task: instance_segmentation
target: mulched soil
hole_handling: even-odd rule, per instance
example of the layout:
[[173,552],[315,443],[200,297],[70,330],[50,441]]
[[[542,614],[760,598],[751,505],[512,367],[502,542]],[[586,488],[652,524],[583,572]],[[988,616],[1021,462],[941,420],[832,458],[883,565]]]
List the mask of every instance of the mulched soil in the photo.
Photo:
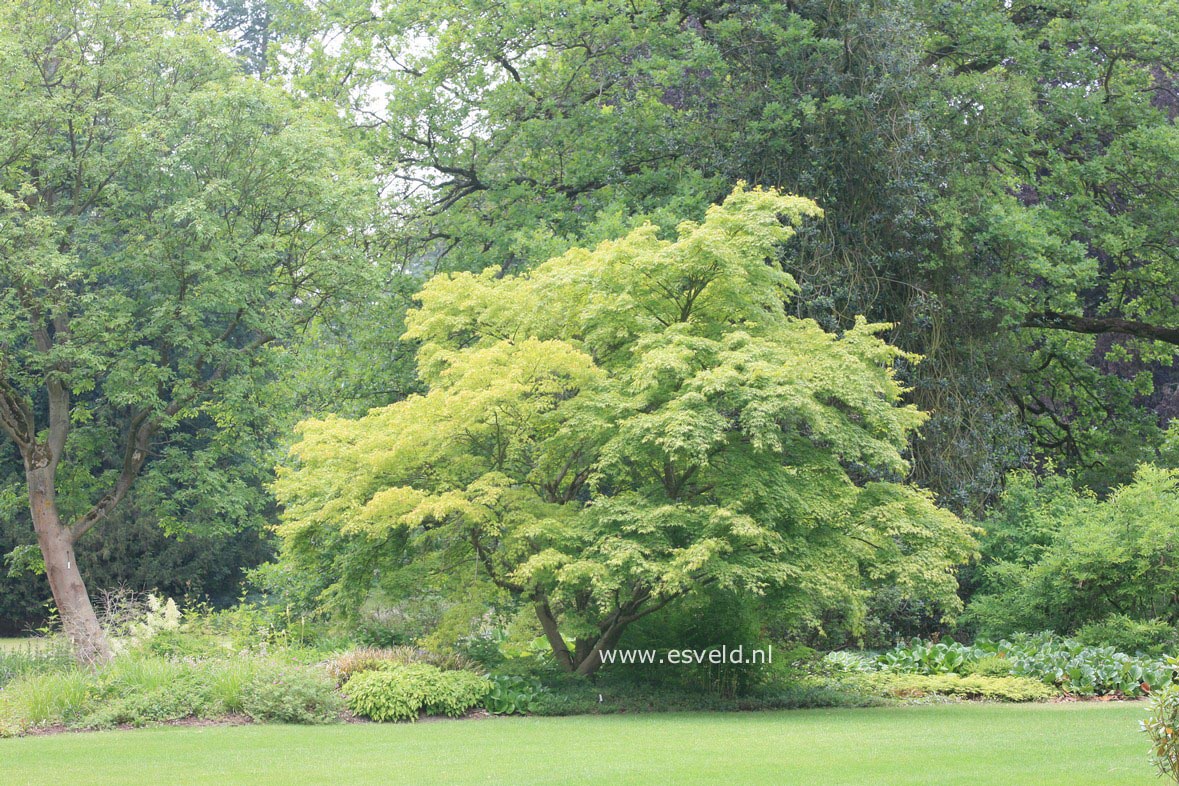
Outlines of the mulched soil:
[[1110,702],[1114,701],[1121,702],[1141,702],[1147,700],[1148,696],[1127,696],[1119,691],[1116,691],[1112,693],[1100,696],[1081,696],[1070,694],[1065,694],[1052,700],[1055,703],[1088,702]]

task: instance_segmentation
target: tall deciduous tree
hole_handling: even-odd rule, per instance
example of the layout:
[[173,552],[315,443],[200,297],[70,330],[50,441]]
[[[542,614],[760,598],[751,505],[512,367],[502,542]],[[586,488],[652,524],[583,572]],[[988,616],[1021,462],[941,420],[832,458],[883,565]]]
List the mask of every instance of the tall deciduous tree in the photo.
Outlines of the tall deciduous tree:
[[613,0],[507,2],[476,5],[452,0],[322,0],[306,15],[332,43],[307,60],[309,86],[346,99],[399,194],[397,234],[409,256],[423,269],[527,268],[573,245],[615,236],[646,217],[670,225],[669,217],[698,216],[738,179],[813,196],[826,218],[801,234],[791,263],[804,293],[792,308],[831,329],[849,326],[856,314],[897,324],[889,340],[928,359],[904,374],[931,420],[914,446],[914,474],[957,509],[978,509],[998,493],[1006,469],[1052,459],[1059,467],[1087,467],[1084,480],[1100,487],[1123,480],[1156,448],[1165,419],[1175,416],[1175,232],[1176,2],[1115,0],[922,3],[903,0],[676,2]]
[[56,605],[80,662],[101,662],[110,656],[75,558],[74,544],[125,498],[145,466],[159,458],[175,464],[194,428],[224,440],[250,439],[245,426],[261,405],[256,394],[279,345],[326,302],[354,285],[365,268],[353,244],[340,242],[364,220],[369,184],[341,141],[332,111],[298,105],[283,92],[242,76],[214,37],[146,0],[95,0],[79,3],[27,0],[0,8],[0,238],[0,428],[21,452],[31,516]]
[[[353,542],[386,544],[378,566],[387,570],[444,551],[449,565],[473,561],[489,582],[531,604],[558,661],[567,671],[591,675],[628,625],[704,585],[758,592],[770,586],[858,586],[867,574],[953,609],[957,602],[952,568],[973,550],[970,530],[923,492],[902,482],[906,439],[925,418],[913,406],[904,406],[890,366],[902,353],[876,336],[884,327],[862,321],[840,337],[785,311],[798,286],[777,264],[780,244],[818,207],[808,199],[740,187],[700,223],[683,222],[674,240],[663,240],[651,224],[593,250],[574,249],[526,274],[502,277],[497,270],[435,277],[420,294],[421,307],[410,313],[408,336],[421,342],[417,365],[428,391],[355,420],[335,418],[307,422],[275,489],[285,508],[284,536],[289,560],[312,571],[347,563],[325,547]],[[372,571],[331,576],[362,597],[372,584]]]

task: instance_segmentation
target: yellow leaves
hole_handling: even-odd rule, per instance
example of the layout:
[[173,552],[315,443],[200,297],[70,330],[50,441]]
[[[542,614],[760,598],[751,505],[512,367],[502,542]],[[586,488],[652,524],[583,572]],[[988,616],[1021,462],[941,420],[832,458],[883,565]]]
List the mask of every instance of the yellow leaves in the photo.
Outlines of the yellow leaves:
[[342,528],[343,534],[380,533],[394,526],[413,526],[412,521],[419,525],[428,516],[423,508],[432,498],[424,492],[409,487],[399,486],[377,492],[363,508],[358,519],[345,524]]
[[786,582],[858,604],[864,576],[899,575],[902,586],[930,585],[934,596],[954,595],[949,565],[974,547],[965,527],[926,496],[901,486],[857,487],[846,468],[855,463],[879,472],[903,472],[902,448],[924,416],[898,404],[902,390],[893,377],[892,362],[904,355],[879,337],[887,327],[860,321],[840,337],[809,321],[789,317],[782,304],[797,286],[771,259],[799,222],[821,212],[810,200],[742,186],[698,223],[683,222],[674,240],[662,239],[650,224],[592,250],[574,249],[520,276],[499,276],[498,271],[437,277],[424,288],[405,335],[422,343],[418,358],[428,391],[349,423],[330,418],[303,425],[303,441],[293,452],[301,466],[280,480],[289,517],[324,523],[313,502],[340,515],[344,534],[384,536],[395,528],[428,535],[421,540],[471,550],[516,591],[540,591],[559,609],[611,608],[633,593],[648,597],[689,591],[704,578],[751,591]]

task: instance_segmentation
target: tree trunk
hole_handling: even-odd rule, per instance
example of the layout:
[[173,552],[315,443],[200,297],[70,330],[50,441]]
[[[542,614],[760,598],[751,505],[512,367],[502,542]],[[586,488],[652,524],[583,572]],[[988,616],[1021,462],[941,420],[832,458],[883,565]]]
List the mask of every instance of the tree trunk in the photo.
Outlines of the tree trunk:
[[537,615],[547,639],[559,663],[566,672],[573,672],[576,666],[574,659],[567,646],[558,628],[556,620],[546,600],[538,599],[535,603],[535,608]]
[[[591,643],[587,641],[589,645],[588,650],[576,666],[575,673],[582,676],[591,676],[602,666],[602,651],[613,648],[618,642],[626,625],[617,623],[610,627],[599,637]],[[582,649],[579,642],[578,650]]]
[[556,618],[546,601],[538,599],[535,603],[536,613],[555,656],[564,671],[583,676],[592,676],[602,665],[601,650],[614,648],[628,622],[614,620],[596,639],[577,639],[574,652],[570,652],[557,626]]
[[63,628],[72,643],[76,659],[81,666],[92,667],[108,662],[111,658],[110,648],[96,615],[78,567],[73,548],[73,535],[69,528],[62,526],[56,504],[51,467],[47,466],[27,468],[27,474],[30,505],[34,527],[45,563],[46,573]]

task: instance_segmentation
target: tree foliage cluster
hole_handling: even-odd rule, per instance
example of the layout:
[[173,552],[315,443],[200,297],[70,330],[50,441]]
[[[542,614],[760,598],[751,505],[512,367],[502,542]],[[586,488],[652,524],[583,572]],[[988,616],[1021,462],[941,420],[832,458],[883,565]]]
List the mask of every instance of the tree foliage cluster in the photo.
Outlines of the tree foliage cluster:
[[[1168,421],[1178,415],[1179,149],[1179,4],[1172,0],[678,2],[515,0],[476,4],[439,0],[218,0],[195,2],[18,0],[0,14],[0,431],[0,544],[8,553],[0,618],[31,618],[44,598],[27,580],[40,570],[83,660],[106,657],[83,577],[222,594],[270,548],[261,532],[280,518],[281,560],[259,575],[307,607],[353,614],[375,599],[449,609],[439,628],[459,633],[478,617],[527,610],[567,669],[587,672],[631,623],[695,590],[751,593],[762,628],[829,638],[928,632],[963,604],[950,569],[972,554],[971,530],[957,516],[984,523],[983,564],[962,574],[975,625],[997,629],[1172,618],[1158,583],[1174,513]],[[272,489],[272,467],[298,441]]]
[[[495,587],[531,604],[558,660],[570,671],[592,673],[629,624],[704,585],[754,593],[786,586],[817,606],[836,602],[856,609],[867,582],[888,582],[954,610],[958,602],[952,567],[971,556],[970,530],[921,491],[899,482],[908,468],[901,454],[923,416],[911,405],[903,406],[891,366],[901,353],[875,336],[885,327],[862,321],[839,337],[788,314],[783,305],[798,291],[793,277],[768,263],[805,217],[820,212],[810,200],[740,187],[700,223],[683,222],[674,241],[660,239],[653,224],[589,251],[576,248],[521,275],[499,276],[492,270],[435,277],[418,296],[422,306],[409,314],[409,337],[419,342],[418,369],[428,391],[358,418],[303,422],[293,468],[282,471],[276,492],[286,514],[280,534],[306,570],[323,569],[329,542],[379,541],[382,573],[424,551],[456,566],[467,562]],[[353,605],[368,583],[326,570],[331,590]]]

